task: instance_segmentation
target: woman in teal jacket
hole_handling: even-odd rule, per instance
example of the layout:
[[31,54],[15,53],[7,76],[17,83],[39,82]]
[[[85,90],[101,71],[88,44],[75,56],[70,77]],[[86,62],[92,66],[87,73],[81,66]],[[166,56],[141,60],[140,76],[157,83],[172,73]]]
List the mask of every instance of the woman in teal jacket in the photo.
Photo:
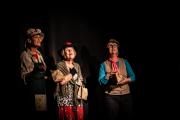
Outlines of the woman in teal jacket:
[[128,60],[118,57],[118,51],[119,43],[118,41],[114,39],[110,39],[107,44],[108,54],[108,59],[103,62],[100,66],[99,75],[99,79],[98,79],[100,84],[104,89],[104,94],[105,92],[104,99],[104,104],[106,115],[105,113],[106,117],[104,117],[108,120],[118,120],[123,118],[123,116],[126,120],[130,120],[132,116],[132,99],[131,99],[129,83],[135,81],[135,75],[128,61]]

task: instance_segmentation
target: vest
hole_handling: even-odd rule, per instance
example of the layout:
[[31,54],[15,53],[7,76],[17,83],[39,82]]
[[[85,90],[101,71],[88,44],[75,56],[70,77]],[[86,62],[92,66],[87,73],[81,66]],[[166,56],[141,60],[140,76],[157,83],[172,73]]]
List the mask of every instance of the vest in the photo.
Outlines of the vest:
[[[112,95],[121,95],[128,94],[130,93],[130,89],[128,84],[124,84],[126,85],[109,85],[107,88],[106,86],[105,93]],[[128,77],[127,76],[126,66],[123,58],[119,58],[118,63],[118,70],[117,77],[122,76]],[[112,70],[111,66],[111,62],[108,60],[107,60],[104,62],[105,66],[106,73],[110,73]],[[110,91],[107,89],[111,88]]]

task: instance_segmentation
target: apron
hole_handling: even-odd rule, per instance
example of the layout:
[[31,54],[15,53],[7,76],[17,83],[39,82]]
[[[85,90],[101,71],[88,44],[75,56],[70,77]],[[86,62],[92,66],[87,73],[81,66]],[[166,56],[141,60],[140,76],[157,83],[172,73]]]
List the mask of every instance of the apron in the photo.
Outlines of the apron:
[[30,92],[31,90],[32,99],[34,102],[35,110],[38,111],[46,111],[47,109],[47,104],[46,89],[46,82],[44,78],[45,74],[45,71],[43,71],[39,70],[39,66],[40,67],[44,64],[42,63],[34,63],[34,71],[32,73],[29,82],[30,80],[28,87],[29,85]]

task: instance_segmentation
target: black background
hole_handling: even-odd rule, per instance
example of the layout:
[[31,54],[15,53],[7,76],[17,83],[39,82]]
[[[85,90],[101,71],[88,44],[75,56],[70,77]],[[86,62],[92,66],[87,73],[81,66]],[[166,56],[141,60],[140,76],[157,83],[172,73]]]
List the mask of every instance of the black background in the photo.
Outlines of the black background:
[[[83,37],[71,35],[68,39],[75,39],[76,44],[84,44],[91,52],[92,60],[102,61],[104,45],[109,38],[113,37],[118,39],[122,45],[120,49],[122,56],[128,59],[130,62],[136,75],[136,83],[133,84],[133,90],[132,92],[134,97],[136,114],[136,118],[143,118],[143,119],[168,116],[175,117],[171,113],[177,105],[178,88],[177,86],[179,78],[179,45],[178,40],[173,38],[171,27],[174,19],[169,10],[169,7],[164,7],[159,4],[147,4],[141,5],[138,3],[129,3],[125,5],[116,3],[108,3],[107,5],[91,3],[85,3],[84,5],[66,4],[58,4],[50,2],[46,5],[34,3],[29,5],[25,4],[25,5],[11,9],[10,12],[6,12],[2,14],[1,22],[3,34],[1,38],[1,52],[2,66],[6,66],[2,68],[3,74],[1,87],[2,89],[2,104],[6,106],[1,109],[10,115],[4,117],[22,118],[24,106],[22,87],[21,81],[19,81],[20,69],[19,56],[22,49],[24,30],[30,26],[38,26],[45,32],[47,44],[45,41],[44,44],[44,48],[44,53],[48,53],[48,46],[51,42],[50,38],[52,37],[50,29],[51,25],[56,23],[51,23],[51,18],[56,15],[55,19],[60,19],[64,16],[58,14],[70,16],[70,24],[73,25],[73,20],[77,20],[76,15],[78,16],[78,20],[86,22],[91,29],[91,33],[95,34],[94,38],[97,42],[95,50],[91,51],[89,46],[94,44],[88,39],[89,35],[84,35]],[[100,111],[95,111],[93,115],[101,116]],[[76,27],[70,26],[69,28],[74,32]],[[98,105],[94,110],[101,110]],[[99,103],[93,102],[93,107]],[[96,49],[101,52],[95,53]],[[55,21],[59,24],[61,22]],[[92,82],[96,84],[96,81]],[[95,97],[98,98],[97,94]]]

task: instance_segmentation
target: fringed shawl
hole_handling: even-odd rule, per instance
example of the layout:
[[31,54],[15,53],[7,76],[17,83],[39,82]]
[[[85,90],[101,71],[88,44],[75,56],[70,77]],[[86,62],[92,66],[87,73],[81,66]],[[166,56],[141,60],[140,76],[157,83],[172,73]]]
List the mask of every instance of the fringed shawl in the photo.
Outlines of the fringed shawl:
[[[57,94],[60,96],[64,97],[69,95],[71,91],[68,90],[68,86],[70,85],[73,86],[74,90],[73,89],[74,94],[73,92],[73,97],[75,104],[78,104],[77,95],[79,87],[79,85],[77,84],[79,81],[83,81],[83,80],[80,67],[78,63],[72,63],[74,64],[74,68],[76,69],[78,77],[76,80],[73,80],[73,79],[67,83],[63,85],[59,85],[61,84],[57,83],[56,95]],[[70,73],[65,63],[65,61],[62,61],[57,64],[57,68],[62,74],[62,75],[66,76],[66,75],[70,74]]]

